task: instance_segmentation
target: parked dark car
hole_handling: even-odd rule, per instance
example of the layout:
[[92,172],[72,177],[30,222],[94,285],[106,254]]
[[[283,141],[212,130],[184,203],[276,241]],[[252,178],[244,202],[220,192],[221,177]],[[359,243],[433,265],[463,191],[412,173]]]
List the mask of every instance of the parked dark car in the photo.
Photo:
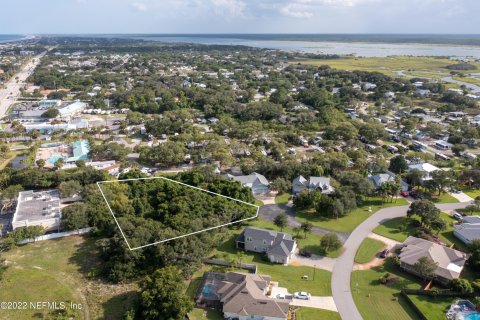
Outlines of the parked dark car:
[[380,254],[380,258],[384,258],[383,259],[387,257],[390,251],[389,249],[384,249]]
[[304,250],[300,250],[300,255],[304,257],[311,257],[312,255],[312,253],[308,251]]

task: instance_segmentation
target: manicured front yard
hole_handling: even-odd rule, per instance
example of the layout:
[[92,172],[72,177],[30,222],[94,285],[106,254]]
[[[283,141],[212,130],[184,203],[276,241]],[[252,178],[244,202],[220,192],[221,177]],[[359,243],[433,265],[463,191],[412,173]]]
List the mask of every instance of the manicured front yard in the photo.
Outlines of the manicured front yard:
[[[302,232],[295,234],[292,227],[286,227],[282,231],[291,234],[297,242],[299,249],[304,249],[315,254],[320,255],[324,255],[332,258],[336,258],[341,254],[342,250],[341,248],[335,251],[329,252],[326,255],[320,246],[320,241],[322,236],[312,233],[306,235]],[[256,220],[252,220],[247,223],[250,226],[277,231],[281,231],[281,230],[270,221],[263,219],[258,219]],[[236,233],[237,235],[243,228]],[[234,243],[232,239],[233,247]]]
[[399,217],[388,220],[375,228],[373,232],[382,236],[401,242],[405,241],[408,236],[413,234],[415,230],[409,223],[409,218],[405,217]]
[[[280,287],[286,287],[292,293],[296,291],[305,291],[309,292],[313,295],[326,296],[331,296],[331,290],[330,286],[331,278],[331,273],[327,271],[319,269],[314,270],[313,267],[295,266],[285,266],[268,262],[259,254],[247,252],[235,248],[235,239],[237,235],[243,228],[237,231],[218,247],[215,253],[215,257],[229,261],[235,260],[239,262],[256,264],[258,269],[256,273],[270,275],[273,281],[279,282]],[[254,226],[264,227],[270,222],[260,219],[258,224],[253,223]],[[318,243],[320,236],[313,235],[308,235],[307,240],[311,238],[317,237]],[[301,280],[303,275],[308,275],[309,280]],[[313,278],[315,272],[315,280]]]
[[448,193],[444,193],[439,196],[435,196],[431,198],[432,202],[437,203],[457,203],[460,201]]
[[[356,305],[365,320],[389,319],[390,320],[403,320],[418,319],[417,315],[404,298],[400,295],[400,290],[406,288],[419,289],[420,285],[416,281],[414,277],[399,271],[392,265],[389,260],[382,266],[363,271],[356,271],[352,272],[351,285],[352,294]],[[386,285],[380,284],[379,279],[388,272],[400,278],[397,282]]]
[[469,196],[474,199],[479,196],[480,196],[480,190],[472,188],[472,189],[467,188],[463,188],[462,191]]
[[327,310],[316,309],[312,308],[306,308],[302,307],[296,311],[296,319],[299,320],[341,320],[339,313]]
[[291,197],[291,194],[289,193],[284,193],[281,195],[277,195],[279,196],[275,197],[275,203],[278,204],[287,204],[289,201]]
[[[395,199],[397,200],[393,202],[383,202],[381,198],[377,197],[371,197],[366,200],[362,206],[354,210],[345,216],[338,219],[330,219],[322,217],[314,213],[314,210],[306,210],[297,212],[296,216],[297,220],[304,222],[308,221],[318,227],[340,232],[352,232],[354,229],[371,215],[380,209],[388,207],[397,206],[408,205],[408,202],[402,198]],[[369,210],[370,207],[371,213]]]
[[[400,217],[398,218],[390,219],[374,229],[373,232],[378,234],[392,239],[401,242],[405,241],[408,236],[413,236],[416,229],[409,224],[410,219],[406,217]],[[441,213],[441,218],[447,222],[447,230],[441,231],[438,235],[441,240],[449,245],[454,244],[456,248],[465,251],[466,247],[464,243],[454,236],[453,231],[454,229],[452,225],[456,220],[446,213]]]
[[367,263],[374,259],[377,254],[385,247],[384,243],[374,239],[368,238],[366,238],[361,244],[355,256],[355,262],[361,264]]

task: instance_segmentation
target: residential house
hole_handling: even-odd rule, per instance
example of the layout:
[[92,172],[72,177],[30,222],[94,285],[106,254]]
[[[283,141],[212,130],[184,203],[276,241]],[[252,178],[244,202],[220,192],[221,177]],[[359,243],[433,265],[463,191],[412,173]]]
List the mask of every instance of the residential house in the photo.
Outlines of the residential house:
[[466,244],[470,243],[474,240],[480,240],[480,216],[467,216],[463,218],[462,222],[454,226],[454,235]]
[[201,307],[211,307],[221,309],[225,319],[252,320],[287,320],[289,312],[290,300],[272,298],[267,296],[271,283],[270,276],[266,275],[240,273],[236,272],[221,273],[206,272],[203,277],[195,298],[197,305]]
[[267,179],[262,175],[255,172],[249,175],[238,176],[234,176],[227,173],[226,178],[230,180],[234,180],[240,182],[242,185],[251,189],[254,195],[263,194],[269,192],[269,183]]
[[274,263],[288,264],[296,249],[297,245],[290,234],[252,227],[246,227],[236,240],[236,246],[237,248],[259,253],[265,253],[270,261]]
[[[388,182],[396,182],[396,178],[394,174],[390,172],[385,172],[387,173],[383,173],[374,175],[370,175],[368,178],[372,183],[375,189],[379,189],[383,183]],[[400,191],[408,191],[409,187],[409,185],[401,179],[400,184]]]
[[423,181],[430,180],[432,179],[431,174],[431,173],[435,171],[440,170],[439,168],[428,163],[419,163],[417,164],[410,164],[409,167],[409,171],[414,169],[418,170],[424,174],[423,179]]
[[326,177],[318,177],[312,176],[307,181],[304,177],[300,175],[299,177],[295,178],[292,182],[292,194],[295,195],[299,193],[305,189],[309,190],[309,192],[316,190],[320,190],[324,194],[329,194],[333,192],[334,188],[330,184],[330,178]]
[[433,278],[440,283],[447,285],[453,280],[459,278],[465,264],[469,257],[469,255],[463,252],[446,247],[430,241],[410,236],[405,241],[399,255],[401,268],[410,273],[420,276],[420,274],[415,270],[414,266],[421,257],[426,257],[434,261],[437,265]]

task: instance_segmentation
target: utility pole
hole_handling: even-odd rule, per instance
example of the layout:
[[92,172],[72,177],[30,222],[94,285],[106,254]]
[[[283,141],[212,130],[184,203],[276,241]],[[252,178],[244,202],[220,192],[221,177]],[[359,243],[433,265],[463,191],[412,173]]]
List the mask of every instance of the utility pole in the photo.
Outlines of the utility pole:
[[315,276],[316,266],[315,264],[313,267],[313,282],[315,280]]

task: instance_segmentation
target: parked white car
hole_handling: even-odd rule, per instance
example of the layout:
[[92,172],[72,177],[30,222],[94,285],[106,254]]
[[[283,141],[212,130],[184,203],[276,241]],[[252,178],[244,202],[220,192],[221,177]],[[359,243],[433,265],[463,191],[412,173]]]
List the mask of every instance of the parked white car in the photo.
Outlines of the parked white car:
[[310,293],[304,292],[296,292],[295,291],[294,296],[295,299],[310,300],[310,296],[311,297]]

